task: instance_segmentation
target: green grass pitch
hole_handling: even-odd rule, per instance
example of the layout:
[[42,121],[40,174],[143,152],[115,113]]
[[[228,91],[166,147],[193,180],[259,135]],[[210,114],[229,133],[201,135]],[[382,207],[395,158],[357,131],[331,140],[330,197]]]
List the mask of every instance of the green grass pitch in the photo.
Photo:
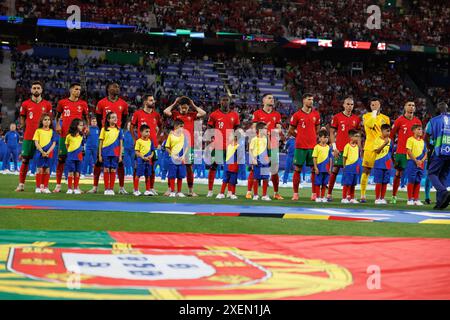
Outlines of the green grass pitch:
[[[316,220],[303,220],[270,218],[236,217],[215,217],[116,212],[84,211],[56,211],[34,210],[1,209],[0,220],[0,229],[55,230],[91,230],[185,232],[271,234],[335,235],[374,236],[413,237],[439,237],[450,238],[450,225],[443,225],[409,224],[405,223],[377,223]],[[18,180],[18,176],[8,175],[0,175],[0,198],[45,199],[58,199],[92,201],[111,201],[136,202],[165,202],[215,204],[232,204],[262,206],[289,206],[314,207],[319,205],[309,200],[310,188],[300,190],[300,200],[296,202],[290,200],[292,193],[291,188],[280,188],[280,193],[286,200],[269,202],[246,200],[245,197],[246,187],[237,187],[238,200],[206,198],[207,185],[195,185],[195,191],[201,196],[197,198],[174,199],[161,196],[153,197],[136,197],[129,195],[104,196],[102,183],[98,194],[66,195],[67,186],[63,184],[63,193],[46,195],[34,193],[34,182],[32,177],[27,177],[26,191],[19,193],[14,192]],[[344,205],[340,203],[341,190],[336,190],[333,194],[335,201],[331,203],[321,203],[320,207],[339,208],[371,208],[376,207],[373,203],[374,197],[373,191],[368,191],[368,204]],[[396,205],[383,206],[382,209],[430,210],[432,206],[425,206],[421,208],[406,206],[406,196],[405,192],[400,192],[398,201]],[[167,183],[156,183],[156,190],[161,194],[167,189]],[[80,184],[83,191],[90,189],[91,184]],[[128,192],[132,191],[132,185],[129,181],[126,186]],[[219,185],[214,187],[215,195],[219,190]],[[53,189],[54,184],[50,182],[50,188]],[[144,185],[141,181],[141,191]]]

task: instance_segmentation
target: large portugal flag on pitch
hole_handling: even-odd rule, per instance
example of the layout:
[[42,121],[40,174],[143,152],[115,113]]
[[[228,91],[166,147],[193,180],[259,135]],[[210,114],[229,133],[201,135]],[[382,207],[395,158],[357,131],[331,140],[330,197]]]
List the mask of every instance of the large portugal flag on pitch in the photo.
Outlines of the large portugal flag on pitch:
[[173,233],[79,232],[0,231],[0,299],[28,298],[95,299],[450,299],[450,239],[396,238],[368,237],[326,236],[237,235]]

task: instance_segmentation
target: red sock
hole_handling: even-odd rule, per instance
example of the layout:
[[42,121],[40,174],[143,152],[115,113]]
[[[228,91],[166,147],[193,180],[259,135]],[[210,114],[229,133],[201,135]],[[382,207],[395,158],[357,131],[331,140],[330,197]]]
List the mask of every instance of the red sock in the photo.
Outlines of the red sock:
[[72,176],[68,176],[68,189],[71,190],[73,189],[73,178]]
[[278,173],[271,175],[271,180],[273,184],[273,188],[275,193],[278,193],[279,187],[279,177]]
[[228,183],[224,182],[222,184],[220,193],[222,193],[222,195],[225,191],[227,184]]
[[61,184],[62,177],[64,170],[64,162],[58,162],[56,172],[56,184]]
[[115,170],[114,172],[111,171],[109,175],[110,179],[109,186],[111,190],[114,190],[115,181],[116,179],[116,174]]
[[80,177],[81,176],[78,175],[74,176],[74,188],[77,189],[79,188],[79,183]]
[[133,180],[134,190],[137,191],[139,190],[139,183],[140,177],[135,176]]
[[396,175],[394,178],[393,183],[393,196],[396,196],[400,185],[401,179],[401,178]]
[[317,194],[315,186],[315,174],[312,168],[311,174],[310,178],[311,176],[312,192],[313,194]]
[[153,171],[150,177],[150,189],[154,189],[155,177],[155,172]]
[[148,192],[151,188],[151,176],[149,176],[145,177],[146,192],[147,190]]
[[349,186],[345,185],[344,184],[342,191],[342,199],[346,199],[347,197]]
[[408,200],[413,200],[414,198],[415,185],[411,183],[409,183],[408,182],[407,187]]
[[351,185],[353,186],[350,186],[350,198],[353,199],[354,199],[355,195],[355,185]]
[[[106,171],[104,171],[104,186],[105,190],[109,190],[110,188],[110,172]],[[95,186],[95,181],[94,184]],[[95,173],[94,174],[95,176]]]
[[381,195],[381,199],[384,199],[385,197],[386,192],[387,188],[387,184],[382,184]]
[[[94,187],[98,187],[100,175],[101,173],[101,166],[99,166],[95,165],[93,171],[94,178],[93,185]],[[105,191],[106,189],[106,184],[105,186]]]
[[298,193],[300,182],[300,172],[298,171],[294,171],[293,176],[293,189],[294,193]]
[[379,199],[381,199],[381,191],[382,187],[380,183],[377,183],[375,189],[376,197],[377,201]]
[[41,173],[37,173],[35,174],[36,182],[36,188],[40,188],[40,187],[42,183],[42,175]]
[[247,190],[248,192],[252,190],[253,185],[254,175],[253,170],[251,170],[248,177],[248,183]]
[[418,184],[414,184],[414,198],[417,202],[419,199],[420,187],[420,183],[416,183]]
[[22,164],[20,168],[19,180],[19,184],[20,183],[24,184],[25,183],[26,175],[28,171],[29,164],[27,163],[23,163],[22,161]]
[[119,185],[120,187],[124,187],[125,173],[124,167],[123,165],[119,165],[117,170],[117,174],[119,179]]
[[216,170],[210,169],[208,175],[208,190],[211,191],[213,190],[214,180],[215,180]]
[[171,192],[175,192],[175,180],[174,178],[170,178],[168,179],[169,185]]
[[263,187],[262,196],[266,196],[267,194],[268,185],[268,181],[269,180],[265,179],[263,181]]
[[44,178],[43,185],[44,183],[44,188],[48,188],[50,176],[50,173],[46,173],[44,174]]
[[332,195],[332,191],[333,191],[336,179],[336,174],[332,172],[330,176],[330,178],[328,188],[328,196],[331,196]]
[[228,188],[229,192],[232,192],[230,193],[235,194],[236,185],[232,185],[228,184]]
[[324,198],[326,190],[326,186],[324,185],[322,185],[321,188],[321,198]]
[[179,178],[177,180],[177,192],[180,193],[182,189],[182,182],[183,180]]
[[253,179],[253,191],[254,195],[258,195],[258,193],[259,181],[255,179]]
[[186,177],[188,188],[192,188],[194,183],[194,176],[192,168],[192,165],[187,165],[186,168]]

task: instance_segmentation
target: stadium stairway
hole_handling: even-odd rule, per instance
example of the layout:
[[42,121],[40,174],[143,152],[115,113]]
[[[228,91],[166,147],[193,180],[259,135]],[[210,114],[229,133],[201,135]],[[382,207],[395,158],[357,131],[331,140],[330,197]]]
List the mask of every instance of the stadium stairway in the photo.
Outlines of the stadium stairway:
[[7,127],[10,122],[14,120],[15,112],[15,94],[16,80],[11,79],[11,68],[12,64],[11,59],[11,52],[8,50],[3,50],[4,56],[3,62],[0,66],[0,88],[2,88],[2,96],[3,106],[1,112],[4,116],[2,118],[2,122],[1,124],[2,128]]
[[405,85],[413,90],[414,96],[418,98],[422,98],[426,100],[426,104],[428,111],[433,113],[433,104],[429,96],[423,93],[422,91],[413,79],[407,74],[405,74],[403,78]]

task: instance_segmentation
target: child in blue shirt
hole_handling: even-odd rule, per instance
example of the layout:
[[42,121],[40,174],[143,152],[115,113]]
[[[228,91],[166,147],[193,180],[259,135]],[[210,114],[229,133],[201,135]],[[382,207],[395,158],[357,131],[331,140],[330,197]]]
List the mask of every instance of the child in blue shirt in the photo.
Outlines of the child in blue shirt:
[[97,121],[95,117],[93,117],[90,122],[89,133],[86,138],[85,149],[85,155],[83,160],[82,171],[82,175],[92,174],[93,169],[94,165],[97,160],[97,156],[99,139],[100,130],[97,125]]
[[124,165],[125,173],[128,177],[133,175],[134,167],[135,152],[134,147],[134,140],[130,130],[130,122],[128,122],[127,125],[127,129],[124,133]]
[[292,171],[293,167],[293,162],[295,147],[295,138],[291,136],[287,139],[285,147],[287,155],[286,158],[285,168],[283,176],[283,180],[282,183],[285,184],[288,182],[290,173]]

